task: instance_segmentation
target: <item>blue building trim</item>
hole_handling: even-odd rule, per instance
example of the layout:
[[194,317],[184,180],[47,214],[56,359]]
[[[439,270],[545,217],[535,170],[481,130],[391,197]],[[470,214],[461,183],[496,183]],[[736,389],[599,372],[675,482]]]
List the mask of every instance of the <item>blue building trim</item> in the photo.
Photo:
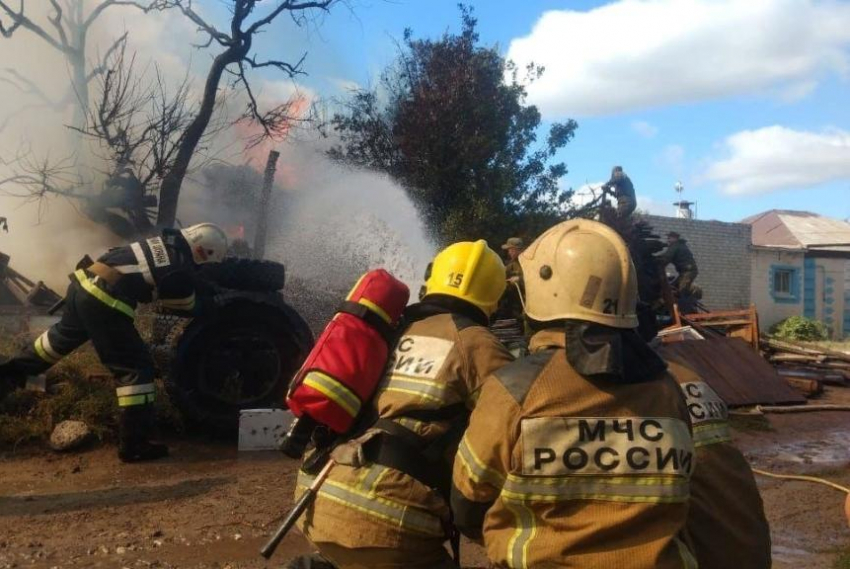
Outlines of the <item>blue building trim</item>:
[[816,264],[814,258],[805,258],[804,263],[804,272],[803,279],[804,283],[803,304],[804,309],[803,313],[804,317],[814,319],[816,315],[816,298],[815,294],[816,286]]
[[[775,303],[782,304],[799,304],[801,299],[802,277],[802,272],[799,266],[779,264],[772,264],[769,269],[768,281],[769,291],[771,297]],[[790,294],[778,293],[775,289],[775,273],[778,271],[786,271],[791,273],[790,280]]]
[[850,290],[845,289],[844,298],[843,325],[842,331],[845,338],[850,337]]

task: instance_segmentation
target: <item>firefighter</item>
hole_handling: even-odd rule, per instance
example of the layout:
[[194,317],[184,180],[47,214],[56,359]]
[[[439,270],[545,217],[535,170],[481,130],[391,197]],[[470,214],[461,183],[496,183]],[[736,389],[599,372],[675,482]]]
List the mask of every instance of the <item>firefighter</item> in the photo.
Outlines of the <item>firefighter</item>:
[[[357,465],[334,464],[314,503],[299,521],[301,529],[321,554],[291,560],[289,567],[321,567],[444,568],[455,567],[444,545],[451,532],[448,498],[453,458],[470,410],[484,378],[513,358],[486,327],[505,288],[504,266],[498,254],[481,241],[455,243],[438,254],[428,268],[422,301],[405,309],[406,325],[399,336],[382,383],[370,404],[375,436],[362,446],[363,464]],[[312,481],[310,474],[299,472],[298,494]]]
[[507,262],[505,266],[505,276],[508,284],[501,300],[498,311],[499,316],[506,318],[522,319],[523,311],[521,296],[523,288],[522,275],[522,271],[518,258],[524,247],[524,243],[522,239],[518,237],[511,237],[500,247],[506,252],[507,258]]
[[41,374],[89,340],[103,363],[115,377],[119,411],[119,458],[126,463],[167,457],[167,446],[149,442],[155,394],[153,361],[134,324],[136,305],[158,300],[164,308],[186,313],[196,312],[198,307],[195,295],[192,272],[197,265],[221,261],[227,249],[227,239],[222,229],[209,222],[178,230],[167,229],[159,236],[110,250],[93,263],[86,257],[71,276],[61,320],[41,335],[19,355],[0,367],[0,377],[20,386],[27,376]]
[[667,235],[668,247],[659,257],[660,263],[665,267],[672,263],[678,274],[676,282],[680,296],[690,296],[697,290],[693,283],[698,275],[698,268],[693,255],[685,239],[682,239],[679,233],[671,230]]
[[727,406],[705,381],[691,369],[674,362],[668,362],[670,372],[679,384],[685,396],[693,428],[693,437],[696,450],[696,467],[691,480],[691,497],[686,530],[700,569],[722,569],[733,567],[740,569],[769,569],[771,565],[771,543],[769,527],[754,476],[746,459],[731,441]]
[[520,257],[526,284],[526,316],[535,332],[530,342],[531,355],[502,368],[485,381],[455,460],[451,504],[458,529],[473,539],[482,538],[494,567],[555,567],[669,569],[696,566],[692,555],[679,536],[685,525],[689,495],[689,477],[695,462],[687,411],[679,388],[666,371],[665,364],[636,333],[636,273],[625,244],[615,231],[596,221],[577,220],[560,223],[542,235]]
[[615,166],[612,170],[610,181],[603,185],[603,189],[608,193],[612,194],[617,201],[617,218],[622,219],[628,218],[635,210],[637,206],[635,190],[630,178],[626,175],[621,166]]

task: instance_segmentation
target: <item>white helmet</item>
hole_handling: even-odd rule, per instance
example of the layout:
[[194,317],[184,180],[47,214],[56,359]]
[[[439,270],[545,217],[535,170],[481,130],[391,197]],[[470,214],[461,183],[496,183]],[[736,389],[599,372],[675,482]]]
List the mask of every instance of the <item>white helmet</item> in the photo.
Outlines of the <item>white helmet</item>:
[[195,263],[200,264],[221,262],[226,255],[228,246],[226,234],[222,228],[212,223],[201,223],[180,230],[180,232],[188,243]]
[[525,306],[527,317],[542,322],[567,319],[587,321],[617,328],[636,328],[637,277],[634,266],[625,242],[613,229],[599,222],[580,219],[560,223],[543,234],[518,257],[523,271],[526,294]]

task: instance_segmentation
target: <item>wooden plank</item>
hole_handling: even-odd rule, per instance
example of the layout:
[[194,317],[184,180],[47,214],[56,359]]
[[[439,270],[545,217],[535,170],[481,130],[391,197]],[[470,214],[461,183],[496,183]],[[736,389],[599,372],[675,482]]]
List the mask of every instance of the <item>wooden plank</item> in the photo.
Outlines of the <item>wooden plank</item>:
[[784,377],[785,381],[793,388],[801,393],[806,397],[810,397],[821,394],[823,391],[823,386],[820,381],[813,379],[809,379],[790,377]]

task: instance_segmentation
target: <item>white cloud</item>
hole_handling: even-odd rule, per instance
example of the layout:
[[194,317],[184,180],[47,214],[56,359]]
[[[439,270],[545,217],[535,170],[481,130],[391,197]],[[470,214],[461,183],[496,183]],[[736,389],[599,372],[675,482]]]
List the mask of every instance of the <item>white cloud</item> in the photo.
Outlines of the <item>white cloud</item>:
[[676,175],[681,175],[684,169],[685,151],[681,145],[673,144],[665,147],[657,157],[656,160],[659,165]]
[[780,126],[772,126],[764,128],[739,132],[726,138],[722,145],[727,156],[710,164],[703,175],[705,179],[716,182],[726,194],[750,194],[763,193],[786,188],[806,188],[825,183],[850,179],[850,132],[831,128],[820,133],[794,130]]
[[607,182],[607,180],[597,181],[599,182],[586,183],[575,189],[572,200],[572,204],[576,207],[582,207],[589,204],[601,194],[601,186]]
[[636,132],[640,136],[644,138],[649,139],[655,137],[659,130],[657,127],[648,122],[640,120],[632,122],[631,126],[632,130]]
[[831,73],[847,76],[850,65],[850,3],[825,0],[622,0],[585,12],[566,10],[544,12],[529,35],[512,40],[507,56],[522,67],[531,62],[545,66],[544,76],[528,87],[530,98],[549,117],[601,115],[682,102],[698,101],[752,93],[771,93],[786,101],[807,95],[824,75]]
[[648,196],[637,194],[637,208],[641,211],[655,215],[664,215],[668,216],[673,215],[675,209],[671,204],[660,202]]

